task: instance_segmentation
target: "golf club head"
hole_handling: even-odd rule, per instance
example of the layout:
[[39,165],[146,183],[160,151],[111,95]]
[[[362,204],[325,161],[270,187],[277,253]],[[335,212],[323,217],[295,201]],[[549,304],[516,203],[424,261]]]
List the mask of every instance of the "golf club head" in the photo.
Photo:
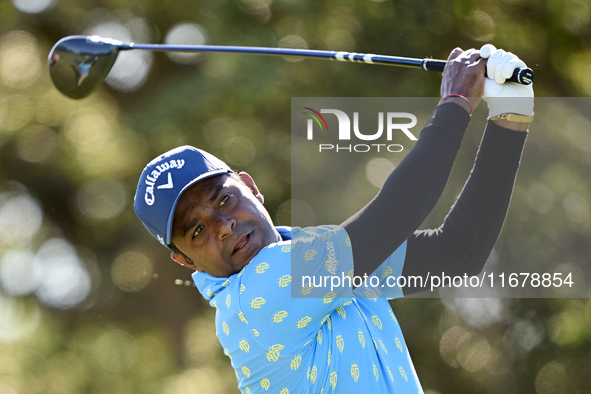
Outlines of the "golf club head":
[[51,50],[48,59],[50,76],[56,88],[63,94],[73,99],[82,99],[91,94],[103,81],[107,76],[117,58],[120,49],[125,46],[122,42],[110,39],[105,39],[98,36],[69,36],[58,41]]

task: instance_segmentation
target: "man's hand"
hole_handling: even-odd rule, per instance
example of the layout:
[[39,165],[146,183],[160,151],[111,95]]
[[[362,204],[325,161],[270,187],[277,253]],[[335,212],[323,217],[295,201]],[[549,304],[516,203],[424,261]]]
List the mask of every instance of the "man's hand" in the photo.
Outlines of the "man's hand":
[[[507,113],[530,116],[534,114],[533,108],[534,104],[534,99],[533,84],[528,85],[506,82],[516,68],[527,67],[525,63],[512,53],[496,48],[490,44],[486,44],[480,50],[481,57],[487,59],[486,67],[487,77],[484,82],[484,93],[483,98],[487,102],[489,109],[489,118]],[[512,126],[511,122],[505,122],[502,127]],[[525,123],[523,130],[527,128]]]
[[[455,48],[449,55],[443,74],[443,78],[441,86],[441,96],[445,97],[451,94],[458,94],[467,98],[471,103],[473,108],[476,108],[480,101],[484,91],[485,60],[481,58],[479,51],[472,49],[465,51],[459,48]],[[461,105],[462,99],[456,98],[455,101]]]

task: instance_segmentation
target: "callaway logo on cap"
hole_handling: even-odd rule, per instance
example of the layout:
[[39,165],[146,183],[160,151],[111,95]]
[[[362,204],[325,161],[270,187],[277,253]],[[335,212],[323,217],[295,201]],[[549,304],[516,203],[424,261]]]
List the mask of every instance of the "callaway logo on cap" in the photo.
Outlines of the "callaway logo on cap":
[[206,152],[190,146],[182,146],[165,153],[150,162],[144,169],[140,177],[136,191],[134,202],[135,212],[151,235],[168,248],[172,241],[172,222],[176,206],[183,192],[200,180],[213,176],[233,172],[228,165],[214,156]]

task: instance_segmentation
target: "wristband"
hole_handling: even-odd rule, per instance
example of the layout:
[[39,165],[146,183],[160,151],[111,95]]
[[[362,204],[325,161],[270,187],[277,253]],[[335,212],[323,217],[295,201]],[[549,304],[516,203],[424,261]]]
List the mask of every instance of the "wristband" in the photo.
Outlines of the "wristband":
[[490,118],[490,120],[506,120],[510,122],[521,123],[530,123],[534,118],[533,116],[529,116],[510,113],[503,113]]
[[451,97],[459,97],[463,99],[469,104],[470,108],[470,116],[472,115],[473,111],[473,107],[471,103],[465,96],[458,94],[451,94],[444,96],[440,101],[440,102],[446,98]]

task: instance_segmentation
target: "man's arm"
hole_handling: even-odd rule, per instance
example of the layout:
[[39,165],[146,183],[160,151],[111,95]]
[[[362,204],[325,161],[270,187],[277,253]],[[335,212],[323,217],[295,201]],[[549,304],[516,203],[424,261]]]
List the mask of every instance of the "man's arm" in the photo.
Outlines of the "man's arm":
[[[526,136],[527,126],[533,115],[533,86],[505,83],[515,68],[526,67],[525,63],[514,55],[487,44],[480,49],[481,57],[487,58],[487,78],[484,84],[484,98],[488,103],[490,121],[486,128],[480,148],[470,176],[456,202],[441,226],[434,230],[417,231],[408,241],[402,275],[407,276],[417,276],[438,275],[444,272],[448,275],[476,274],[481,271],[499,235],[506,216]],[[403,291],[407,294],[423,289],[406,287]],[[499,116],[513,112],[521,117]]]
[[[514,183],[527,133],[504,128],[492,121],[487,126],[478,154],[470,175],[462,191],[441,226],[437,229],[417,231],[408,239],[406,256],[402,276],[418,276],[437,275],[443,272],[447,275],[476,274],[480,272],[494,246],[502,227],[509,205]],[[424,288],[405,287],[402,291],[406,294],[424,290]],[[526,123],[514,123],[510,128],[517,129],[528,127]]]
[[483,91],[485,63],[480,57],[478,52],[473,50],[464,52],[457,48],[450,54],[444,73],[441,90],[443,98],[452,93],[470,98],[470,105],[463,98],[452,97],[442,100],[423,130],[415,146],[388,178],[375,198],[366,206],[342,224],[351,238],[353,253],[355,275],[361,276],[372,273],[382,262],[418,228],[436,204],[445,186],[470,118],[467,110],[478,105]]

